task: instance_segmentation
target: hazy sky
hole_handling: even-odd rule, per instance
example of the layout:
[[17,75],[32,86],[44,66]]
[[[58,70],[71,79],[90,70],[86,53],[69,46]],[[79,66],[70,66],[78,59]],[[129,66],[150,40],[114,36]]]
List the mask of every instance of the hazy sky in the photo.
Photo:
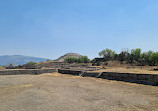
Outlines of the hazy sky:
[[110,48],[119,52],[124,48],[141,48],[145,51],[150,50],[158,51],[158,0],[0,0],[0,55],[24,55],[49,58],[55,59],[64,54],[70,52],[74,52],[85,55],[89,56],[91,58],[98,56],[98,52],[106,48]]

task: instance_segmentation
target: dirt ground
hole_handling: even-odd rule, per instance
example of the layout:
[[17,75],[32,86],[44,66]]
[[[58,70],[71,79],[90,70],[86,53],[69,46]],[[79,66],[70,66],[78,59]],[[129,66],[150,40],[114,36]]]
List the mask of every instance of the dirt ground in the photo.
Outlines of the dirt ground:
[[129,83],[118,81],[113,81],[102,79],[84,77],[86,78],[76,76],[66,75],[55,73],[50,74],[32,75],[18,75],[0,76],[0,111],[158,111],[158,87],[138,84],[133,83]]
[[127,73],[131,73],[146,74],[158,74],[158,71],[153,71],[153,67],[143,67],[141,70],[141,67],[133,67],[135,68],[129,67],[131,68],[123,67],[104,67],[107,69],[98,70],[93,72],[112,72]]

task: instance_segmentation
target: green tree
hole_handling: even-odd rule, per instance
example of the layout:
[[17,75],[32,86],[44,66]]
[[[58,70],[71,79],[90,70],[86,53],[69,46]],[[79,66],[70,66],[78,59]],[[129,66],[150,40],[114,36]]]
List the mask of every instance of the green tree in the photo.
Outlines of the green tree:
[[73,63],[77,62],[77,59],[74,57],[68,57],[64,59],[64,61],[69,63]]
[[28,62],[25,66],[26,66],[26,68],[30,69],[34,69],[36,64],[38,63],[34,62],[30,61],[32,62]]
[[47,59],[46,62],[51,61],[50,59]]
[[137,61],[139,61],[141,53],[141,49],[139,48],[135,49],[133,49],[131,50],[131,54],[134,56],[134,60]]
[[106,48],[108,49],[102,50],[104,51],[99,52],[99,56],[100,56],[106,59],[107,60],[109,60],[114,59],[115,53],[115,51],[111,51],[113,50]]
[[142,62],[143,60],[145,64],[148,65],[152,65],[152,61],[150,59],[151,55],[155,52],[151,51],[147,51],[149,52],[145,52],[141,53],[140,58]]
[[86,56],[81,56],[83,57],[78,58],[78,62],[81,63],[89,63],[90,61],[90,59]]
[[152,61],[153,65],[158,65],[158,52],[154,53],[153,52],[149,59]]
[[118,56],[118,59],[121,61],[128,61],[129,63],[130,59],[130,54],[128,49],[126,49],[122,51],[121,52]]

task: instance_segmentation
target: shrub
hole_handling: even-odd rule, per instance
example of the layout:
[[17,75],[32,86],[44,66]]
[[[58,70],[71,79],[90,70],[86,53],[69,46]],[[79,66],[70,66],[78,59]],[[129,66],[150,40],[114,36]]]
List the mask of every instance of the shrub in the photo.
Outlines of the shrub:
[[38,63],[34,62],[30,61],[32,62],[29,62],[25,65],[27,69],[35,69],[35,65]]
[[68,57],[64,59],[65,62],[72,63],[89,63],[90,61],[90,59],[86,56],[82,56],[78,58],[72,57]]
[[71,63],[75,63],[77,60],[77,58],[73,57],[68,57],[63,60],[66,62]]

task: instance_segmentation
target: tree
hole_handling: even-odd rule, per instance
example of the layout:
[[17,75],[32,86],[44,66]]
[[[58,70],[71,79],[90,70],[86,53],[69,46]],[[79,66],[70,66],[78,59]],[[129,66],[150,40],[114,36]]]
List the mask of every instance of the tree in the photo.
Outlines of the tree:
[[30,61],[32,62],[29,62],[25,65],[27,69],[34,69],[36,64],[38,63],[34,62]]
[[153,65],[158,65],[158,52],[154,53],[153,52],[149,59],[152,61]]
[[50,59],[47,59],[46,62],[51,61]]
[[141,49],[139,48],[135,49],[133,49],[131,50],[131,54],[134,56],[134,60],[137,61],[139,61],[141,53]]
[[111,51],[113,50],[106,48],[108,49],[102,50],[104,51],[99,52],[99,56],[101,56],[107,60],[109,60],[114,59],[115,53],[115,51]]
[[147,52],[141,53],[140,58],[142,62],[143,60],[145,64],[148,65],[152,65],[152,61],[150,59],[151,55],[155,52],[151,51],[149,51]]
[[76,62],[81,63],[89,63],[90,61],[90,59],[86,56],[82,56],[76,60],[78,61]]
[[122,51],[121,52],[118,56],[118,60],[123,61],[128,61],[129,63],[130,59],[130,54],[128,49],[126,49]]
[[158,52],[154,52],[150,50],[147,52],[145,52],[141,53],[141,49],[139,48],[135,49],[132,49],[129,53],[129,50],[127,49],[125,49],[118,54],[113,51],[109,49],[101,50],[103,51],[99,52],[99,56],[103,57],[102,58],[98,58],[93,60],[92,63],[94,64],[98,62],[103,62],[107,61],[112,60],[127,61],[127,63],[137,63],[137,65],[151,65],[149,66],[154,65],[158,65]]
[[78,60],[74,57],[68,57],[63,60],[66,62],[70,63],[74,63]]
[[93,58],[95,59],[91,60],[92,65],[95,66],[99,66],[101,62],[104,62],[104,59],[102,58]]

